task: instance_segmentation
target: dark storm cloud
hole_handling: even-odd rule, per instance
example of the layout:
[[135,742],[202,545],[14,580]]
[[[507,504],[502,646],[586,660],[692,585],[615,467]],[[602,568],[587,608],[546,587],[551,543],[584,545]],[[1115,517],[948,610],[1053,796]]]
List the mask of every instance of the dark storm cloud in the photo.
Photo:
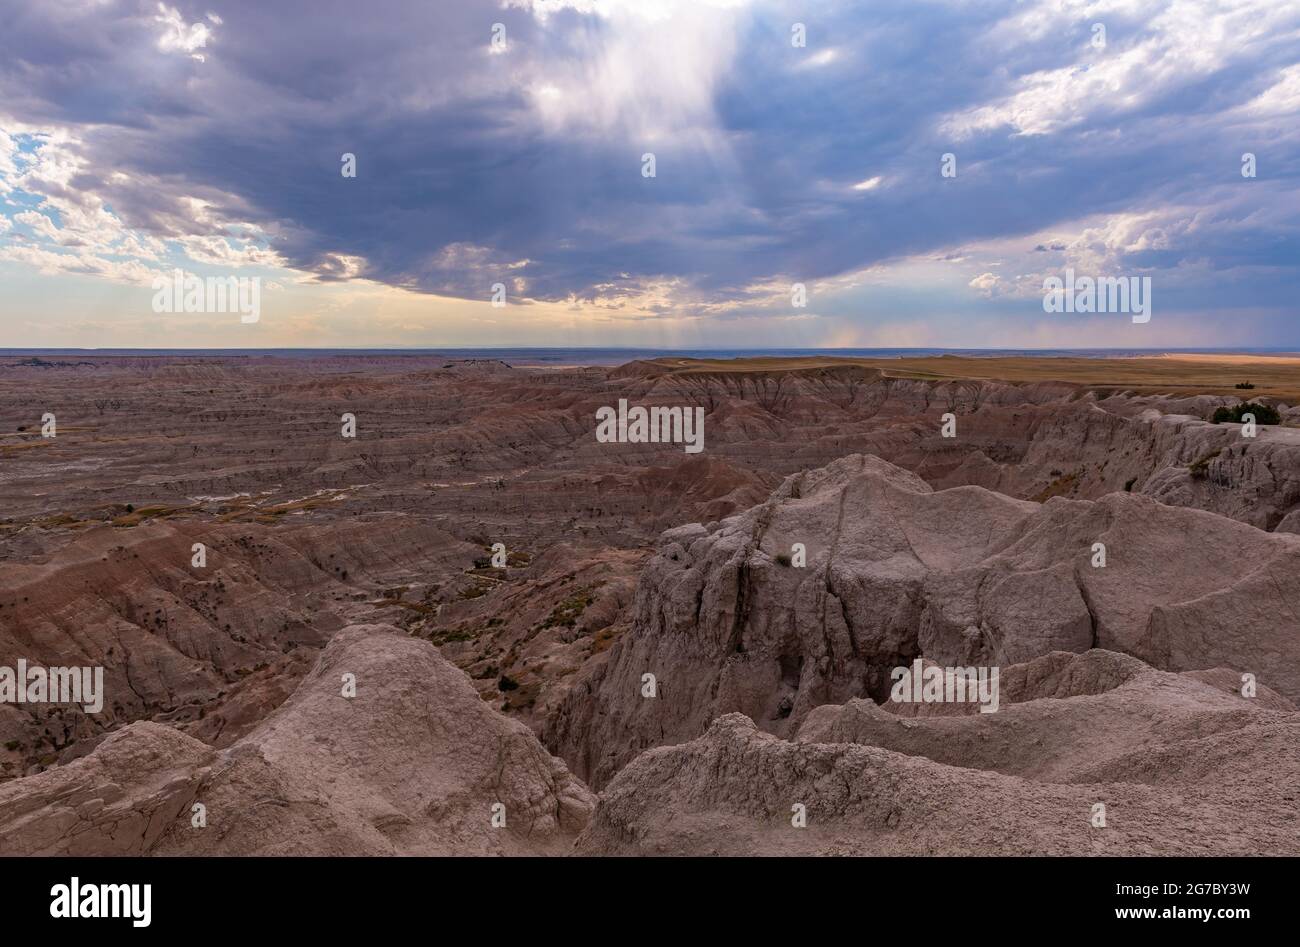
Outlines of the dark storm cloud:
[[[1294,209],[1298,166],[1294,109],[1259,115],[1245,108],[1298,59],[1281,29],[1221,52],[1211,69],[1178,59],[1197,44],[1170,39],[1170,30],[1197,29],[1196,21],[1161,20],[1166,4],[1152,4],[1150,16],[1107,15],[1108,47],[1091,51],[1088,20],[1034,19],[1035,4],[765,4],[718,14],[730,36],[682,38],[681,49],[637,48],[638,20],[562,9],[543,19],[527,9],[465,2],[212,3],[22,4],[0,15],[0,111],[21,123],[72,127],[87,162],[77,185],[98,192],[127,225],[165,238],[204,230],[187,197],[211,203],[209,228],[243,220],[260,226],[289,264],[334,279],[351,274],[339,258],[364,258],[367,277],[413,289],[485,299],[495,281],[526,280],[526,295],[545,300],[635,292],[644,280],[679,278],[703,299],[736,297],[763,280],[828,278],[890,258],[1038,231],[1091,215],[1197,205],[1205,191],[1222,191],[1216,227],[1184,228],[1171,246],[1132,264],[1174,267],[1183,259],[1277,268],[1273,281],[1292,279],[1297,233],[1277,207]],[[203,46],[158,48],[168,10],[212,32]],[[1071,76],[1036,97],[1019,98],[1031,76],[1058,70]],[[1244,183],[1237,170],[1246,150],[1260,153],[1261,179]],[[1117,75],[1121,88],[1108,98],[1085,84],[1098,75]],[[495,56],[488,50],[493,22],[506,25],[509,49]],[[808,48],[790,48],[790,24],[807,24]],[[1112,73],[1115,58],[1143,50],[1132,72]],[[958,178],[939,177],[944,152],[957,155]],[[655,151],[658,176],[641,178],[640,156]],[[343,153],[357,155],[357,179],[338,174]],[[546,85],[554,80],[559,116],[546,114]],[[696,69],[706,108],[691,96]],[[1072,102],[1069,83],[1077,80],[1083,101]],[[591,62],[590,84],[573,82]]]

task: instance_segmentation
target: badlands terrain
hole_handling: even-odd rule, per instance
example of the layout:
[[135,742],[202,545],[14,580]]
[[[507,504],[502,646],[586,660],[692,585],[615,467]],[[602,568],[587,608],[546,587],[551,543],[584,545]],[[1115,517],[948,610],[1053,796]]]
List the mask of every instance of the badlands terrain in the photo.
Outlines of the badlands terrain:
[[[0,854],[1300,854],[1300,364],[1287,358],[652,360],[612,367],[530,368],[488,359],[395,355],[215,357],[55,355],[0,358],[0,665],[103,667],[104,707],[0,702]],[[705,409],[704,450],[688,454],[681,444],[598,442],[595,412],[619,404]],[[894,668],[998,667],[999,707],[892,700]],[[1277,408],[1282,422],[1244,437],[1241,425],[1206,420],[1244,397]]]

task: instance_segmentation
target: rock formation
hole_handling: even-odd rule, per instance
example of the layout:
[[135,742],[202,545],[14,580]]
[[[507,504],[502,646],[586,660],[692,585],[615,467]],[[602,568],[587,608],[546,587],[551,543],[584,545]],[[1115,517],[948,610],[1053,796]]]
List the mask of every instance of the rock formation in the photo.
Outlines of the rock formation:
[[[872,456],[855,455],[787,479],[763,505],[708,527],[696,524],[669,531],[642,576],[630,632],[615,645],[607,662],[574,687],[548,739],[584,776],[601,786],[643,748],[694,739],[719,715],[742,712],[768,733],[791,737],[814,707],[865,697],[887,699],[891,670],[921,657],[945,666],[1015,665],[1054,651],[1082,652],[1095,647],[1129,653],[1171,672],[1230,666],[1292,699],[1300,695],[1300,541],[1201,511],[1165,506],[1145,497],[1116,492],[1093,502],[1053,498],[1042,504],[1018,501],[975,486],[934,491],[918,477]],[[654,674],[657,693],[652,700],[641,695],[644,675]],[[802,545],[807,564],[795,563]]]
[[[1300,694],[1300,389],[1271,365],[1254,393],[1285,421],[1244,438],[1239,425],[1204,420],[1234,398],[1235,363],[1210,382],[1182,383],[1183,366],[1126,360],[840,359],[633,362],[617,368],[512,366],[501,360],[378,353],[316,356],[0,358],[0,665],[103,667],[105,707],[0,702],[0,853],[99,854],[565,854],[653,852],[1296,853],[1296,702]],[[638,405],[705,409],[704,453],[685,454],[680,444],[597,442],[594,413],[623,399]],[[898,667],[999,669],[999,708],[892,701]],[[43,413],[57,413],[58,437],[40,435]],[[794,804],[806,806],[807,827],[790,824]],[[1107,829],[1090,822],[1096,804],[1107,806]],[[940,436],[945,414],[956,417],[956,437]]]
[[[503,717],[481,700],[462,672],[443,660],[434,647],[382,626],[352,626],[336,634],[295,693],[252,732],[219,752],[168,727],[146,722],[132,724],[110,735],[88,757],[0,787],[0,837],[4,854],[177,854],[346,855],[371,854],[552,854],[566,851],[592,811],[595,797],[543,749],[527,726]],[[196,804],[204,807],[206,827],[194,827]],[[494,806],[499,804],[503,825],[493,826]],[[355,684],[355,696],[343,696],[349,677]]]

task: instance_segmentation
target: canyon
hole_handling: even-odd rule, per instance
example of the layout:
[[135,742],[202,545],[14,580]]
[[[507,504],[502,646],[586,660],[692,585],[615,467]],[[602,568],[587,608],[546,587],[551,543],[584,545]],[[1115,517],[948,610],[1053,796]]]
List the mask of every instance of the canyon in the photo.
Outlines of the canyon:
[[[104,707],[94,714],[75,704],[0,704],[0,854],[1300,854],[1300,367],[1287,360],[1195,362],[1152,359],[650,359],[614,366],[540,367],[435,354],[0,357],[0,665],[103,668]],[[1001,708],[890,702],[890,671],[914,663],[1001,668]],[[703,411],[702,451],[651,441],[597,439],[598,412],[620,405]],[[1241,425],[1206,420],[1245,395],[1277,409],[1282,421],[1244,437]],[[41,436],[44,414],[57,417],[57,436]]]

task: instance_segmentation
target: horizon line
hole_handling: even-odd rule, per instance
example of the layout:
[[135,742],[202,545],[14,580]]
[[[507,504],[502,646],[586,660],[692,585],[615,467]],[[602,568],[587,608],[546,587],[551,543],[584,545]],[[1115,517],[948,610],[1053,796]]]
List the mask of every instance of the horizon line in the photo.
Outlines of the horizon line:
[[449,352],[495,351],[558,352],[581,351],[635,352],[739,352],[754,353],[890,351],[897,352],[1116,352],[1197,353],[1237,352],[1256,353],[1300,353],[1300,348],[1283,346],[1198,346],[1190,347],[1090,346],[1016,347],[996,346],[974,347],[950,346],[871,346],[803,347],[794,346],[752,347],[701,346],[685,347],[643,346],[598,346],[584,345],[562,346],[498,345],[458,346],[379,346],[275,346],[271,347],[173,346],[145,347],[0,347],[0,356],[12,353],[72,352],[84,353],[219,352],[383,352],[421,354]]

